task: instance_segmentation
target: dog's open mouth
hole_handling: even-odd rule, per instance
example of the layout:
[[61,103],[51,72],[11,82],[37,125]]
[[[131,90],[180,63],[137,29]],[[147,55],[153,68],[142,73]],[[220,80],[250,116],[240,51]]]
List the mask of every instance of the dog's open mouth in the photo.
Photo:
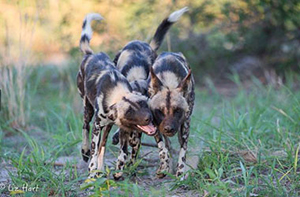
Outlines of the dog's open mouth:
[[148,125],[143,126],[137,125],[137,127],[143,131],[148,135],[153,136],[156,132],[156,127],[153,127],[155,126],[151,123]]

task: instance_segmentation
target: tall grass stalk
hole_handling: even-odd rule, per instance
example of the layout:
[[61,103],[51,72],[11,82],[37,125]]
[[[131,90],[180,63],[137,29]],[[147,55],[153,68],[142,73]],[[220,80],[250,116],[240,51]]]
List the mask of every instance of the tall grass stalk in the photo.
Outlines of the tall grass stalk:
[[10,29],[6,20],[5,29],[5,45],[1,55],[2,58],[0,64],[0,86],[2,91],[3,99],[3,106],[2,117],[4,117],[4,121],[14,128],[24,127],[29,116],[27,115],[26,110],[26,101],[25,103],[26,95],[26,89],[27,79],[29,74],[28,63],[31,56],[31,51],[32,43],[36,26],[39,16],[38,8],[36,9],[36,13],[34,19],[29,19],[26,13],[22,13],[21,9],[20,7],[19,16],[19,39],[15,44],[9,34],[15,30]]

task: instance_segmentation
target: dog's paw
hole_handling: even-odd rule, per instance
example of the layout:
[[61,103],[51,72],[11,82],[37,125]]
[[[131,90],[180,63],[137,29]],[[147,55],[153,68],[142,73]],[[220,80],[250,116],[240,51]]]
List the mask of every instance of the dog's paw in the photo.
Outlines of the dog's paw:
[[97,173],[93,172],[91,173],[90,173],[86,181],[86,182],[90,181],[91,182],[95,181],[97,178]]
[[181,171],[177,171],[176,174],[177,177],[179,177],[184,173]]
[[189,174],[188,172],[188,168],[187,170],[185,164],[181,164],[181,166],[180,164],[178,168],[177,166],[176,177],[180,178],[181,181],[187,179]]
[[177,171],[176,173],[176,177],[180,178],[180,181],[186,180],[188,178],[189,174],[181,171]]
[[163,178],[167,175],[165,174],[170,172],[170,170],[169,166],[166,166],[166,164],[162,164],[164,165],[160,165],[160,166],[156,171],[156,177],[159,178]]
[[99,172],[98,170],[94,170],[90,172],[88,178],[88,180],[93,180],[93,181],[99,178],[106,177],[107,175],[107,174],[101,171]]
[[177,167],[176,176],[179,177],[186,171],[186,164],[187,163],[183,162],[184,161],[180,159],[177,164]]
[[118,172],[114,174],[113,173],[114,180],[119,181],[123,181],[124,180],[123,173],[124,172]]
[[156,177],[159,178],[164,178],[166,175],[166,173],[171,173],[171,166],[170,166],[172,163],[169,157],[165,158],[167,157],[163,156],[168,154],[166,153],[165,155],[165,152],[162,156],[164,157],[160,157],[161,161],[160,159],[160,165],[158,169],[156,171]]
[[164,178],[166,175],[165,173],[160,172],[156,172],[156,177],[160,179]]
[[89,162],[88,161],[90,157],[90,149],[86,150],[86,151],[83,149],[81,149],[81,151],[82,157],[85,162]]

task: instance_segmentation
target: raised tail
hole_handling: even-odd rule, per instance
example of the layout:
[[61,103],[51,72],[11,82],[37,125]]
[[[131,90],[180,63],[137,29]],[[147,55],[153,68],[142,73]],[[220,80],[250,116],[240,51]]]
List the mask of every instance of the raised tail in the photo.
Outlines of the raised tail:
[[159,25],[151,42],[150,43],[151,48],[155,51],[157,51],[159,48],[167,32],[172,25],[179,20],[179,19],[184,13],[188,11],[188,7],[185,7],[181,9],[174,12],[170,14],[168,18],[164,19],[160,25]]
[[91,21],[94,20],[99,20],[99,21],[103,19],[103,18],[100,14],[94,13],[89,13],[91,14],[87,14],[83,22],[81,35],[80,44],[80,50],[81,50],[83,54],[93,54],[93,50],[90,48],[89,43],[92,37],[93,32],[91,26]]

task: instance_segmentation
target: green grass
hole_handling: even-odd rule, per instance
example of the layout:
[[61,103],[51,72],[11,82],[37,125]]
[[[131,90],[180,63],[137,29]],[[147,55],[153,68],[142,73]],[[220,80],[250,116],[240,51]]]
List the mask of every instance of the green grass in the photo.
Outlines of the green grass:
[[[200,159],[197,168],[190,171],[190,175],[186,180],[182,181],[171,175],[158,183],[154,181],[148,185],[143,184],[137,179],[133,180],[128,178],[123,181],[116,182],[111,179],[111,170],[107,168],[107,177],[99,179],[92,183],[84,183],[88,171],[80,172],[72,166],[79,161],[68,162],[63,167],[54,167],[52,163],[62,156],[69,156],[80,158],[79,148],[81,140],[82,114],[82,103],[77,91],[75,79],[78,65],[73,63],[61,68],[46,66],[32,68],[27,86],[26,107],[30,114],[28,127],[15,131],[9,125],[10,120],[0,120],[0,149],[3,160],[8,164],[4,166],[10,171],[11,184],[19,187],[27,183],[29,187],[39,186],[38,191],[26,192],[25,196],[85,196],[89,194],[96,196],[101,194],[105,196],[164,196],[168,194],[195,194],[213,196],[300,196],[300,164],[299,159],[300,137],[299,132],[300,124],[300,91],[294,88],[294,81],[288,80],[285,87],[275,88],[261,85],[258,80],[253,79],[251,89],[245,89],[236,75],[231,78],[236,84],[237,90],[234,96],[228,97],[218,94],[215,87],[211,84],[206,90],[196,91],[196,103],[193,115],[190,138],[188,147],[189,155],[198,155]],[[135,165],[126,174],[130,177],[135,169],[138,177],[152,176],[141,170],[137,170]],[[288,79],[295,78],[298,82],[299,76],[287,73]],[[176,136],[172,144],[174,148],[179,147]],[[15,195],[6,188],[1,193]],[[117,148],[109,148],[112,153],[117,155]],[[144,140],[153,140],[147,136]],[[4,108],[0,113],[6,113]],[[142,163],[146,161],[137,160]]]

